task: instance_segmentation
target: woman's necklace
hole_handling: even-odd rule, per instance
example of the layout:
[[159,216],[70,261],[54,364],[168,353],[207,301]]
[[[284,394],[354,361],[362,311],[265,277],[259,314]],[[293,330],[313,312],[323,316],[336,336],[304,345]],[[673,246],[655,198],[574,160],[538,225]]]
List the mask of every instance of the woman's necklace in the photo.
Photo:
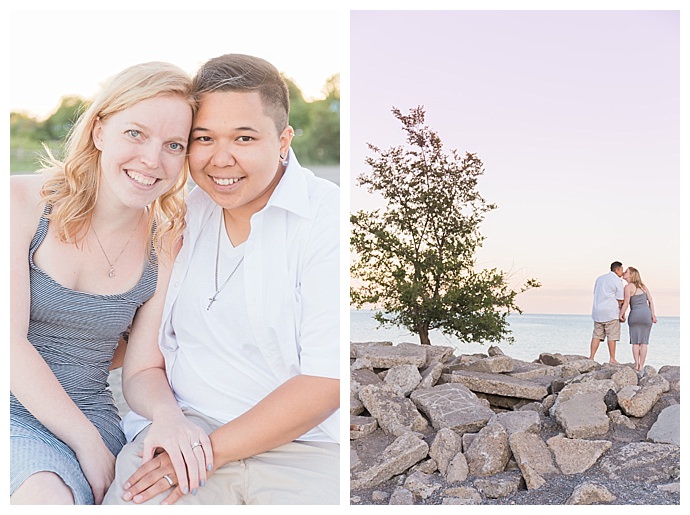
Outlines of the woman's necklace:
[[142,210],[142,213],[130,235],[126,243],[114,261],[111,262],[104,249],[96,231],[93,225],[90,226],[97,240],[97,242],[109,266],[108,277],[112,279],[115,275],[115,265],[124,252],[128,246],[134,235],[139,225],[144,212]]
[[206,311],[209,311],[212,305],[217,299],[218,294],[223,290],[239,267],[243,260],[244,256],[241,257],[220,288],[218,286],[218,278],[219,258],[220,248],[221,232],[223,227],[224,215],[223,209],[221,209],[221,213],[218,233],[216,258],[215,263],[215,292],[213,296],[209,298],[210,301]]

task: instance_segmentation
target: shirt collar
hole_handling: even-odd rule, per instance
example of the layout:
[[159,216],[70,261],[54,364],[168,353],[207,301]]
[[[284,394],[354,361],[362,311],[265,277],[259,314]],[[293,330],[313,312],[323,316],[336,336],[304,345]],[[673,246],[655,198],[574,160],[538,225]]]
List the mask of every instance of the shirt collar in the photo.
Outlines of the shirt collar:
[[283,209],[294,213],[302,217],[309,218],[311,215],[309,208],[309,196],[306,176],[312,173],[300,165],[292,149],[289,149],[288,165],[280,181],[268,201],[264,209],[271,207]]

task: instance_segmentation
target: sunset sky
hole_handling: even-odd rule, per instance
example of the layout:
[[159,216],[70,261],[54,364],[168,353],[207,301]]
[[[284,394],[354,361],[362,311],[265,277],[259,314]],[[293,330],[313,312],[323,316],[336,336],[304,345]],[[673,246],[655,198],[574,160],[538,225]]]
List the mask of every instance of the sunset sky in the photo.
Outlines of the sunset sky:
[[678,316],[680,291],[680,117],[679,13],[671,11],[353,11],[351,15],[350,210],[377,208],[381,203],[355,185],[355,177],[366,169],[367,142],[383,148],[405,143],[400,123],[390,114],[393,105],[404,112],[423,104],[428,125],[438,132],[446,148],[477,153],[486,170],[479,184],[480,193],[499,208],[488,213],[480,230],[487,240],[478,254],[478,267],[506,270],[515,286],[532,276],[544,285],[517,298],[526,313],[590,313],[593,282],[615,260],[637,267],[654,295],[659,315]]
[[[356,176],[364,170],[368,141],[382,148],[403,143],[403,133],[390,111],[394,105],[404,111],[423,104],[429,125],[437,131],[447,148],[477,153],[486,168],[479,187],[482,196],[499,207],[488,214],[480,230],[487,240],[478,255],[478,266],[505,269],[515,285],[534,276],[544,287],[519,296],[518,304],[528,313],[590,313],[593,281],[615,260],[637,267],[655,296],[659,315],[678,316],[680,308],[680,11],[651,11],[652,5],[672,10],[679,2],[624,2],[638,11],[607,10],[614,2],[562,2],[559,7],[598,5],[604,10],[546,10],[547,2],[445,2],[472,10],[439,10],[444,2],[428,0],[428,11],[357,10],[383,6],[386,2],[353,0],[331,3],[332,9],[314,9],[320,2],[296,1],[297,10],[280,9],[281,2],[257,2],[258,10],[226,9],[223,2],[212,1],[192,10],[183,2],[147,1],[150,10],[136,8],[141,2],[122,0],[117,9],[91,8],[91,2],[65,0],[56,11],[48,1],[26,0],[8,11],[8,108],[41,117],[52,113],[64,95],[93,96],[102,81],[128,65],[147,60],[169,60],[192,73],[207,58],[230,51],[262,55],[293,79],[308,97],[318,97],[326,77],[341,72],[342,106],[341,194],[352,210],[379,206],[376,200],[354,185]],[[500,10],[515,5],[523,10]]]

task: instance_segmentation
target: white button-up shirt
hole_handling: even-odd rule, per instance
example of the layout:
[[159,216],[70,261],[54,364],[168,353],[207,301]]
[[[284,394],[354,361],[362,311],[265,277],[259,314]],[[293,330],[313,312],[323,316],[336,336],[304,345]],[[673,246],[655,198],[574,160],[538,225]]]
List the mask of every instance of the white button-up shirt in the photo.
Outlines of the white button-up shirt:
[[[244,272],[244,291],[249,324],[267,365],[280,384],[299,374],[331,378],[339,378],[339,188],[331,182],[315,177],[312,172],[300,166],[291,150],[289,164],[266,206],[251,218],[251,235],[245,243]],[[190,259],[202,227],[210,222],[217,205],[204,191],[197,187],[189,194],[187,221],[183,244],[172,271],[158,343],[165,359],[168,378],[178,356],[178,343],[173,328],[171,312],[182,284],[192,263]],[[319,426],[320,433],[327,435],[328,441],[339,442],[338,411]],[[149,422],[135,414],[126,416],[122,425],[129,440]]]
[[594,296],[592,314],[594,322],[605,322],[619,319],[620,308],[618,300],[624,300],[623,280],[612,271],[597,278],[594,288]]

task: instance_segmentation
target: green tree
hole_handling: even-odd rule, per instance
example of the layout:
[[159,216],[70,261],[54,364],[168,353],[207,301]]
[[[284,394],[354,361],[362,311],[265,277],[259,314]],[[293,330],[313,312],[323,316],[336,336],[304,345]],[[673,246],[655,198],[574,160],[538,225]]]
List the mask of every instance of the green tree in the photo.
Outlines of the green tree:
[[340,156],[340,102],[339,75],[337,74],[327,79],[323,89],[325,98],[309,102],[305,100],[301,91],[291,80],[286,78],[290,96],[290,124],[295,130],[295,136],[292,143],[295,152],[302,163],[307,165],[324,164],[338,164]]
[[43,125],[46,136],[45,140],[60,141],[64,141],[79,115],[88,107],[88,103],[78,97],[72,96],[68,96],[62,98],[58,109],[46,119]]
[[384,151],[369,143],[369,148],[377,156],[367,158],[366,163],[371,170],[358,176],[358,184],[367,188],[369,192],[380,194],[386,202],[385,208],[351,214],[351,301],[358,308],[371,304],[379,308],[374,317],[380,324],[402,326],[419,335],[421,344],[430,344],[429,330],[440,329],[465,342],[497,342],[509,334],[506,317],[511,311],[522,312],[515,302],[518,293],[540,285],[535,279],[528,279],[518,292],[509,287],[506,273],[496,269],[475,270],[475,252],[484,242],[478,228],[485,214],[497,207],[483,200],[477,189],[477,180],[484,172],[481,160],[472,152],[461,155],[455,150],[445,154],[439,135],[424,124],[425,112],[421,105],[405,115],[394,107],[393,114],[402,123],[408,145],[393,147]]

